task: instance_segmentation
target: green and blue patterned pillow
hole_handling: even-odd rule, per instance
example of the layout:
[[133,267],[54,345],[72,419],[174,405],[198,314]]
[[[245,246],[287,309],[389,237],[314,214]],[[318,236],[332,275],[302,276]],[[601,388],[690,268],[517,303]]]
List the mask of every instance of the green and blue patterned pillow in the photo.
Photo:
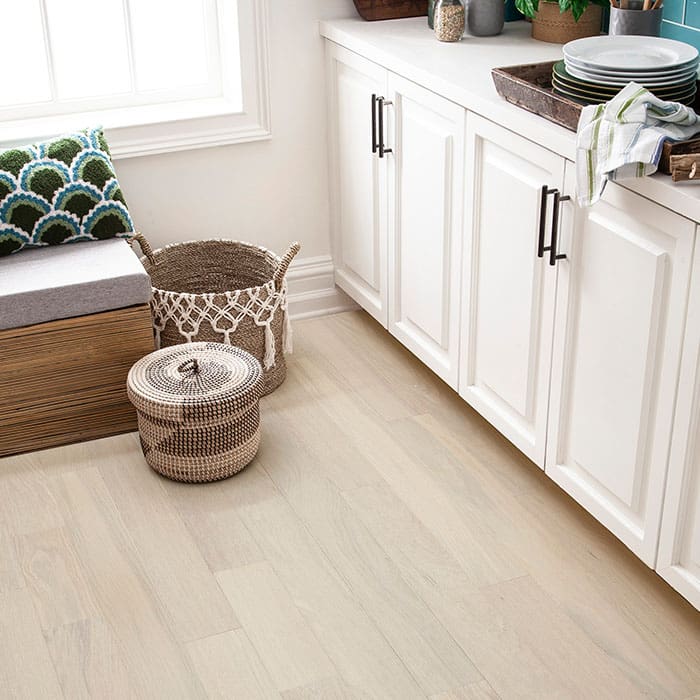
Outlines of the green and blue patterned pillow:
[[8,255],[30,245],[34,247],[129,236],[133,231],[133,224],[113,168],[108,146],[101,129],[93,128],[36,144],[0,151],[0,256]]

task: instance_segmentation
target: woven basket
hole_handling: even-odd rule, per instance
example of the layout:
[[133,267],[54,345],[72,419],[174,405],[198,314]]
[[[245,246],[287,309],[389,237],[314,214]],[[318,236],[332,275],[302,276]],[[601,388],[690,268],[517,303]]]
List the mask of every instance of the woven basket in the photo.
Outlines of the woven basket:
[[599,5],[589,4],[577,22],[575,21],[571,11],[561,12],[558,2],[541,0],[536,14],[532,21],[532,37],[540,41],[563,44],[576,39],[600,34],[602,18],[602,9]]
[[263,370],[257,359],[239,348],[216,343],[197,342],[161,349],[142,358],[133,365],[127,377],[127,393],[137,412],[140,437],[144,455],[151,468],[170,479],[187,482],[209,482],[229,477],[242,469],[255,457],[260,443],[259,402],[264,386]]
[[291,328],[287,313],[287,292],[285,276],[289,265],[300,249],[299,243],[293,243],[281,258],[269,250],[246,242],[227,240],[209,240],[178,243],[154,251],[140,233],[133,236],[144,252],[143,264],[151,278],[153,289],[151,307],[157,347],[165,347],[186,342],[209,341],[235,345],[249,352],[261,362],[264,368],[266,395],[278,387],[286,377],[285,353],[291,352]]

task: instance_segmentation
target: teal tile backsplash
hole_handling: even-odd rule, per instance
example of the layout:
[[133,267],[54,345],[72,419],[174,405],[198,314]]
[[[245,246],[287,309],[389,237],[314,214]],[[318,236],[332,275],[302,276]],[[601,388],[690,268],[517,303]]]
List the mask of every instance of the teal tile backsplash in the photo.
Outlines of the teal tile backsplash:
[[679,24],[683,24],[684,19],[685,1],[683,0],[667,0],[664,2],[663,19]]
[[661,34],[666,37],[686,42],[700,49],[700,0],[664,0],[664,8]]
[[693,27],[700,27],[700,2],[697,0],[686,0],[685,5],[685,9],[684,24]]

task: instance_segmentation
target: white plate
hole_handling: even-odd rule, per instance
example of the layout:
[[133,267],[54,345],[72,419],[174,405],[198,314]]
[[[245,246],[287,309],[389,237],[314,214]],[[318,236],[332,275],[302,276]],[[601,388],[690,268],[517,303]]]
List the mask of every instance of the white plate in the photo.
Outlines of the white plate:
[[645,70],[653,71],[674,68],[693,61],[698,57],[698,50],[690,45],[674,40],[658,37],[634,36],[595,36],[572,41],[563,46],[564,56],[594,69],[634,71]]
[[697,76],[696,70],[692,70],[685,74],[670,78],[664,76],[660,78],[641,78],[619,77],[607,77],[585,71],[566,63],[566,69],[571,75],[581,80],[598,84],[612,86],[623,86],[632,81],[637,82],[646,86],[654,86],[658,87],[671,86],[681,83],[688,82]]
[[[589,90],[584,87],[573,87],[561,81],[557,76],[553,76],[552,85],[559,91],[567,94],[567,96],[575,97],[579,99],[586,99],[606,101],[613,99],[612,97],[598,93],[593,90]],[[695,88],[686,90],[670,95],[662,95],[657,97],[665,101],[672,101],[685,103],[693,99],[697,92]]]
[[697,73],[698,65],[697,60],[678,68],[659,71],[619,71],[599,69],[592,68],[572,59],[565,59],[566,66],[571,66],[580,71],[585,72],[593,76],[606,77],[616,79],[638,80],[646,78],[655,79],[659,79],[666,78],[670,80],[685,76],[692,73]]
[[[588,97],[569,90],[559,85],[554,85],[552,90],[556,93],[575,100],[579,102],[585,102],[589,104],[600,104],[603,102],[607,101],[606,98],[594,97]],[[680,99],[672,100],[687,106],[692,106],[694,99],[694,94],[690,94],[689,96]]]

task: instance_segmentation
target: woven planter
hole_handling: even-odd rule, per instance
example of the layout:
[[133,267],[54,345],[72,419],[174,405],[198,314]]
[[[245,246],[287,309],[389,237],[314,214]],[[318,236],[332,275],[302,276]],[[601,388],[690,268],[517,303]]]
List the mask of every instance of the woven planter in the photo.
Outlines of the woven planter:
[[540,0],[536,15],[532,20],[532,37],[540,41],[563,44],[576,39],[600,34],[602,18],[602,9],[599,5],[591,4],[587,6],[577,23],[569,9],[561,14],[558,2],[551,2],[547,0]]
[[151,278],[153,289],[151,307],[157,348],[188,342],[207,341],[239,346],[251,354],[263,364],[265,381],[264,394],[270,393],[282,383],[286,376],[285,352],[291,352],[291,328],[287,313],[287,293],[285,275],[290,264],[300,249],[299,243],[293,243],[282,258],[268,250],[246,242],[227,240],[209,240],[178,243],[154,251],[140,233],[133,238],[139,242],[144,254],[142,261]]
[[132,366],[127,378],[127,393],[137,412],[139,432],[144,455],[150,467],[170,479],[187,482],[207,482],[226,478],[240,471],[255,457],[260,443],[259,402],[264,386],[262,366],[252,355],[238,348],[217,343],[200,342],[162,349],[143,357]]

